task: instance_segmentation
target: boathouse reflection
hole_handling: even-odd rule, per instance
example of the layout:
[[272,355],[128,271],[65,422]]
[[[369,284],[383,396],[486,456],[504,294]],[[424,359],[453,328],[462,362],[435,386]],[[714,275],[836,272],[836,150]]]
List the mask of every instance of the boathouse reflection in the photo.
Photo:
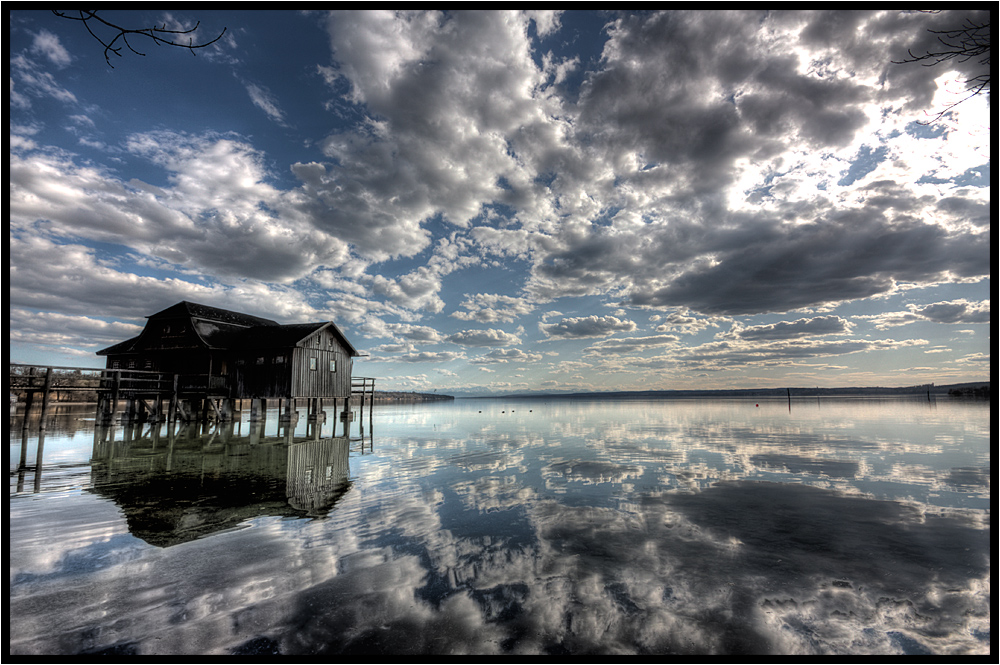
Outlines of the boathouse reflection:
[[249,435],[241,436],[231,423],[207,427],[195,423],[166,436],[157,427],[144,434],[140,426],[97,428],[91,464],[91,491],[115,502],[125,515],[130,532],[151,545],[167,547],[246,525],[250,519],[262,517],[324,517],[351,488],[349,463],[350,449],[372,445],[363,439],[278,436],[264,436],[262,428],[252,427]]

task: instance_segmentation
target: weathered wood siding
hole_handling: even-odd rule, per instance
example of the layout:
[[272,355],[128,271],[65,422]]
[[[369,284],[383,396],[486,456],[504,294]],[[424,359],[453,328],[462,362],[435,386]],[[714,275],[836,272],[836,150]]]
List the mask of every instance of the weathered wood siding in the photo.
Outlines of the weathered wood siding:
[[[351,396],[351,385],[352,358],[329,330],[321,330],[302,342],[294,349],[293,356],[291,384],[293,397],[329,397],[346,398]],[[331,361],[336,364],[331,367]]]
[[235,374],[233,382],[233,395],[237,398],[285,398],[293,396],[290,391],[293,359],[293,349],[267,349],[239,357],[235,364]]

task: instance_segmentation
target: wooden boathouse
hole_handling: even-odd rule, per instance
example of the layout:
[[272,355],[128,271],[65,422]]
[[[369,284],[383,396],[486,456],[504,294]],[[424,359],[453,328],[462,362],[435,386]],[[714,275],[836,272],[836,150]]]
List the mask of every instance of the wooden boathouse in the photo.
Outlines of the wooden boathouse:
[[283,325],[269,319],[185,301],[149,316],[142,332],[137,336],[97,352],[106,358],[106,375],[114,384],[105,384],[99,392],[99,417],[110,418],[122,398],[158,419],[168,409],[168,421],[176,417],[192,421],[201,412],[221,420],[231,420],[237,402],[251,400],[251,419],[260,418],[271,400],[284,407],[282,417],[293,417],[297,400],[307,400],[309,417],[319,417],[324,400],[333,400],[336,413],[342,404],[341,418],[349,418],[351,396],[359,393],[363,404],[366,397],[374,397],[374,379],[352,377],[353,359],[360,355],[336,325],[331,321]]

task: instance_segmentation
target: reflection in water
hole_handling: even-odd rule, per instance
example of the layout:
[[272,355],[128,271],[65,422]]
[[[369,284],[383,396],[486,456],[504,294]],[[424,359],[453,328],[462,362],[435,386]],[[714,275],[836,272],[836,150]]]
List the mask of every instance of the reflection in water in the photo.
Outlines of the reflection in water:
[[93,492],[114,501],[125,515],[132,534],[151,544],[166,547],[234,527],[259,516],[316,517],[325,515],[350,487],[348,461],[349,441],[347,437],[316,439],[262,438],[257,431],[246,437],[234,436],[230,428],[202,433],[200,425],[190,425],[164,438],[155,430],[152,436],[114,440],[112,428],[98,428],[91,463]]
[[[789,406],[783,399],[756,407],[734,400],[614,403],[489,401],[376,408],[380,444],[361,454],[352,441],[223,432],[157,437],[154,433],[76,436],[49,428],[40,492],[10,482],[10,653],[253,654],[985,654],[990,652],[990,404],[847,399]],[[25,448],[12,427],[12,468]]]

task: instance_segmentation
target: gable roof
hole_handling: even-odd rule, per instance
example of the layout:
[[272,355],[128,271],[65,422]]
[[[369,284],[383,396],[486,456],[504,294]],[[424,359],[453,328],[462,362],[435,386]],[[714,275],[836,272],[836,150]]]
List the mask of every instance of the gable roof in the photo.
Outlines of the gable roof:
[[276,321],[256,316],[187,301],[183,301],[179,303],[152,315],[145,317],[150,320],[168,318],[199,318],[242,327],[261,326],[275,326],[279,325]]
[[[292,347],[324,329],[328,329],[351,356],[356,357],[360,355],[343,333],[332,321],[282,325],[272,320],[186,301],[182,302],[147,317],[148,321],[180,318],[192,322],[194,333],[204,346],[210,349],[244,350],[270,348],[287,348]],[[98,351],[97,355],[139,353],[144,330],[140,335]]]

